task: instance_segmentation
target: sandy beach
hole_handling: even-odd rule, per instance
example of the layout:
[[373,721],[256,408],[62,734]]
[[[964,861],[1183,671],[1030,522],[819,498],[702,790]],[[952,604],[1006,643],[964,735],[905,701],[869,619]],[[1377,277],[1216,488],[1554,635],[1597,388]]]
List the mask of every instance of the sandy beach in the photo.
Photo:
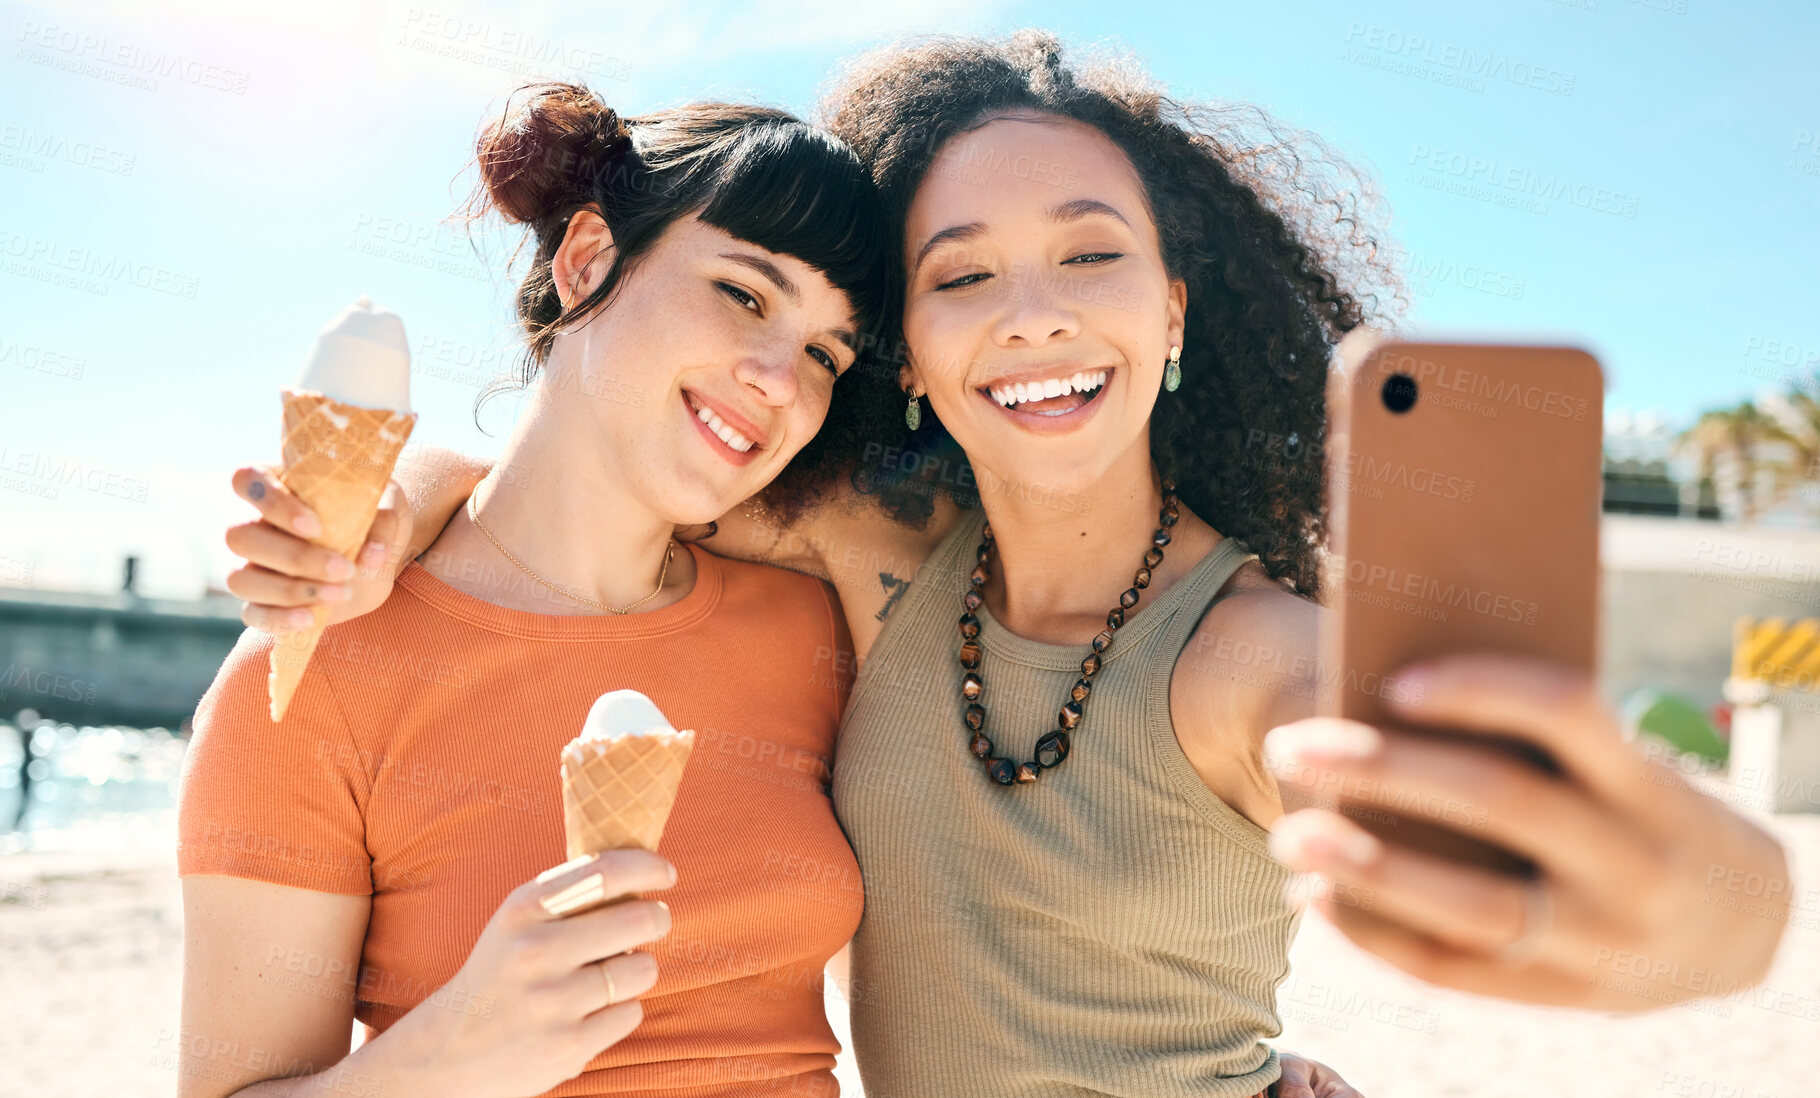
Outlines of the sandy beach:
[[[1536,1094],[1696,1096],[1700,1098],[1801,1098],[1817,1093],[1812,1066],[1820,1021],[1820,815],[1757,817],[1788,847],[1805,907],[1788,930],[1773,973],[1760,988],[1636,1017],[1514,1006],[1428,987],[1362,952],[1317,917],[1305,920],[1280,997],[1286,1031],[1276,1044],[1333,1064],[1369,1098],[1527,1098]],[[47,1098],[173,1094],[176,1086],[175,1033],[179,1011],[182,911],[174,862],[152,845],[126,852],[25,853],[0,856],[0,966],[9,993],[0,997],[0,1093]],[[839,1070],[846,1094],[859,1094],[850,1057]],[[844,1003],[830,995],[837,1030],[845,1040]]]

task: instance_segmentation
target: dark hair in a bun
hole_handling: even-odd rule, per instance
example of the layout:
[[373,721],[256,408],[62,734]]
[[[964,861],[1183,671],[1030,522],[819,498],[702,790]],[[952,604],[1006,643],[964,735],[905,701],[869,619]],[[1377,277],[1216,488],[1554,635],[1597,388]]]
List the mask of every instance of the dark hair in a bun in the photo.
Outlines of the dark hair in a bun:
[[[553,82],[523,85],[509,97],[503,114],[483,126],[476,143],[480,180],[466,210],[472,220],[496,209],[508,222],[526,225],[534,253],[517,293],[517,314],[529,346],[514,377],[483,390],[476,407],[496,392],[528,386],[547,358],[556,333],[610,299],[632,264],[649,251],[672,223],[693,215],[743,241],[801,259],[847,296],[863,339],[860,362],[837,382],[829,422],[793,463],[767,501],[785,518],[836,474],[831,459],[859,444],[855,424],[874,420],[874,415],[849,415],[856,400],[882,408],[903,397],[873,369],[862,369],[886,308],[883,262],[892,249],[873,183],[854,153],[841,140],[779,109],[707,101],[624,118],[581,85]],[[616,244],[611,265],[593,293],[564,311],[552,277],[552,260],[575,213],[597,207]]]

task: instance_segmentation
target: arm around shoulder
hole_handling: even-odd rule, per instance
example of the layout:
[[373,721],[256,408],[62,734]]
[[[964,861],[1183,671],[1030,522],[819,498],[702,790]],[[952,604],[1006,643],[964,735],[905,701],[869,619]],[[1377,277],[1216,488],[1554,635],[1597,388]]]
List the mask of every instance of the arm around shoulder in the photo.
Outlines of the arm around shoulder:
[[411,532],[404,551],[394,565],[395,575],[433,543],[478,485],[492,470],[495,463],[439,447],[423,446],[407,451],[395,468],[393,477],[403,489],[410,506]]

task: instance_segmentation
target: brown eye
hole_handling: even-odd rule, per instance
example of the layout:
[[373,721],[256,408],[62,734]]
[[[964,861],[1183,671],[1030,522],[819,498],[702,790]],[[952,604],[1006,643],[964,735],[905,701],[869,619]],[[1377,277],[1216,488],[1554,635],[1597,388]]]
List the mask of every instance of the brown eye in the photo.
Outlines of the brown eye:
[[724,282],[715,282],[716,286],[743,306],[758,313],[758,299],[740,287]]
[[812,345],[807,348],[808,352],[820,362],[837,378],[841,372],[835,357],[819,346]]
[[958,288],[974,284],[971,280],[989,278],[989,274],[981,273],[972,273],[934,286],[935,290],[947,290],[953,288]]

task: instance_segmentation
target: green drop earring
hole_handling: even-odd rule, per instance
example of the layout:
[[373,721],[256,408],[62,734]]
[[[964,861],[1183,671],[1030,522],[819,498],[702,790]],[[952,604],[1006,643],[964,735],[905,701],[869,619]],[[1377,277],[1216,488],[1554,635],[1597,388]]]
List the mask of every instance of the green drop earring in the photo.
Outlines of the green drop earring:
[[921,420],[920,399],[916,394],[911,393],[909,399],[905,415],[905,422],[908,429],[913,431],[919,429]]
[[1181,381],[1181,371],[1179,363],[1181,349],[1179,345],[1171,347],[1168,361],[1166,364],[1163,376],[1163,388],[1170,392],[1176,391]]

